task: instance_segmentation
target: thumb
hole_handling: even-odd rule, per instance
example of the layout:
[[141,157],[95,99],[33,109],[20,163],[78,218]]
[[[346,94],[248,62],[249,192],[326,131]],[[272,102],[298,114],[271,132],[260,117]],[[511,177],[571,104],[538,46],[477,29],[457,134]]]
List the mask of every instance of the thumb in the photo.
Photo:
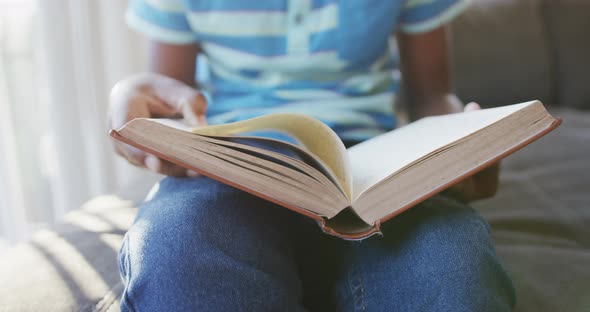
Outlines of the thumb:
[[476,110],[480,110],[481,108],[481,107],[478,103],[474,102],[469,102],[464,108],[464,112],[474,111]]
[[199,92],[195,92],[197,93],[187,97],[181,98],[179,104],[182,114],[184,118],[187,123],[193,126],[206,126],[207,124],[206,117],[207,101],[205,96]]

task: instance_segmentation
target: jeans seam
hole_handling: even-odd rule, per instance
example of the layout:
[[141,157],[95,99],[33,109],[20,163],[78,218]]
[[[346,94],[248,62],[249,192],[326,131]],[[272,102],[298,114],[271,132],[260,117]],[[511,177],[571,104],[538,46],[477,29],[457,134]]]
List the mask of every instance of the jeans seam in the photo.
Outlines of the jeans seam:
[[137,311],[130,299],[128,295],[128,291],[129,287],[131,272],[131,267],[129,257],[129,240],[127,235],[125,235],[125,254],[123,260],[123,265],[125,269],[125,286],[122,299],[133,312]]
[[[366,309],[364,297],[365,293],[364,284],[363,280],[362,275],[358,261],[355,261],[352,269],[351,280],[351,292],[353,297],[354,305],[354,311],[366,311]],[[357,305],[360,301],[360,307]]]

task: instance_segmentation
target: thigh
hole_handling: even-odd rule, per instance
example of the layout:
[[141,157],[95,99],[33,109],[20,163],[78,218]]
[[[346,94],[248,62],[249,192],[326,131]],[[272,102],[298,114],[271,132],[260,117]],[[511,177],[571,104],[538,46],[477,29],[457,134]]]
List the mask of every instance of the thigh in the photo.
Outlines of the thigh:
[[343,271],[337,289],[337,295],[341,311],[395,311],[509,311],[514,304],[514,291],[509,277],[500,264],[495,252],[488,225],[472,208],[447,198],[437,196],[385,223],[383,227],[384,237],[373,237],[360,242],[351,242],[346,244],[343,256]]
[[145,306],[151,309],[194,310],[273,310],[287,306],[297,311],[302,293],[292,254],[291,239],[297,228],[294,224],[300,217],[294,213],[246,193],[204,177],[188,179],[167,178],[160,182],[157,190],[152,198],[141,206],[134,224],[127,234],[120,255],[121,272],[126,284],[122,307],[132,311]]

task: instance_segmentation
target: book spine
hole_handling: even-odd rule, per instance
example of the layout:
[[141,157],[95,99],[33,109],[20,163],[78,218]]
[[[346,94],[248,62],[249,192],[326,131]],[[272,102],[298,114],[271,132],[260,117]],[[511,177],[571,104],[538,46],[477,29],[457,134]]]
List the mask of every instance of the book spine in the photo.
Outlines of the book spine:
[[377,222],[376,224],[365,231],[352,233],[346,233],[340,232],[326,225],[325,220],[322,220],[325,222],[319,223],[320,227],[324,233],[341,238],[342,239],[350,241],[360,241],[375,235],[383,236],[380,227],[380,222]]

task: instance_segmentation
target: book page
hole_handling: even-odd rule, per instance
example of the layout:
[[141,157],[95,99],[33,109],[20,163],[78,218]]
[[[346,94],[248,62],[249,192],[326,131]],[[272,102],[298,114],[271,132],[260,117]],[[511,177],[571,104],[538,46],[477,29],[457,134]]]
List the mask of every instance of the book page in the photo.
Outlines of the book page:
[[168,161],[248,192],[316,219],[323,217],[331,218],[350,205],[348,198],[327,178],[322,179],[320,172],[308,174],[313,168],[303,162],[299,162],[280,153],[273,152],[264,148],[256,148],[238,143],[232,144],[215,144],[215,140],[147,119],[139,118],[129,122],[119,129],[110,133],[117,139],[153,154]]
[[350,166],[347,152],[345,146],[335,132],[322,122],[318,120],[302,114],[280,113],[281,114],[273,114],[233,123],[209,126],[200,128],[194,128],[192,131],[197,134],[215,136],[222,136],[264,130],[274,130],[283,132],[293,137],[301,143],[306,150],[319,158],[334,174],[338,182],[350,200],[352,193],[352,178],[350,172]]
[[218,145],[257,154],[260,158],[273,158],[275,162],[281,162],[286,166],[295,168],[303,172],[326,185],[337,190],[343,195],[348,202],[348,199],[336,181],[335,175],[317,159],[299,146],[284,141],[261,137],[249,136],[210,136],[194,135],[200,140],[211,142]]
[[537,101],[483,110],[424,118],[415,122],[352,147],[348,150],[351,163],[351,169],[353,177],[353,200],[357,199],[361,194],[388,177],[403,168],[435,151],[461,139],[506,117],[513,113],[531,105],[543,105]]

